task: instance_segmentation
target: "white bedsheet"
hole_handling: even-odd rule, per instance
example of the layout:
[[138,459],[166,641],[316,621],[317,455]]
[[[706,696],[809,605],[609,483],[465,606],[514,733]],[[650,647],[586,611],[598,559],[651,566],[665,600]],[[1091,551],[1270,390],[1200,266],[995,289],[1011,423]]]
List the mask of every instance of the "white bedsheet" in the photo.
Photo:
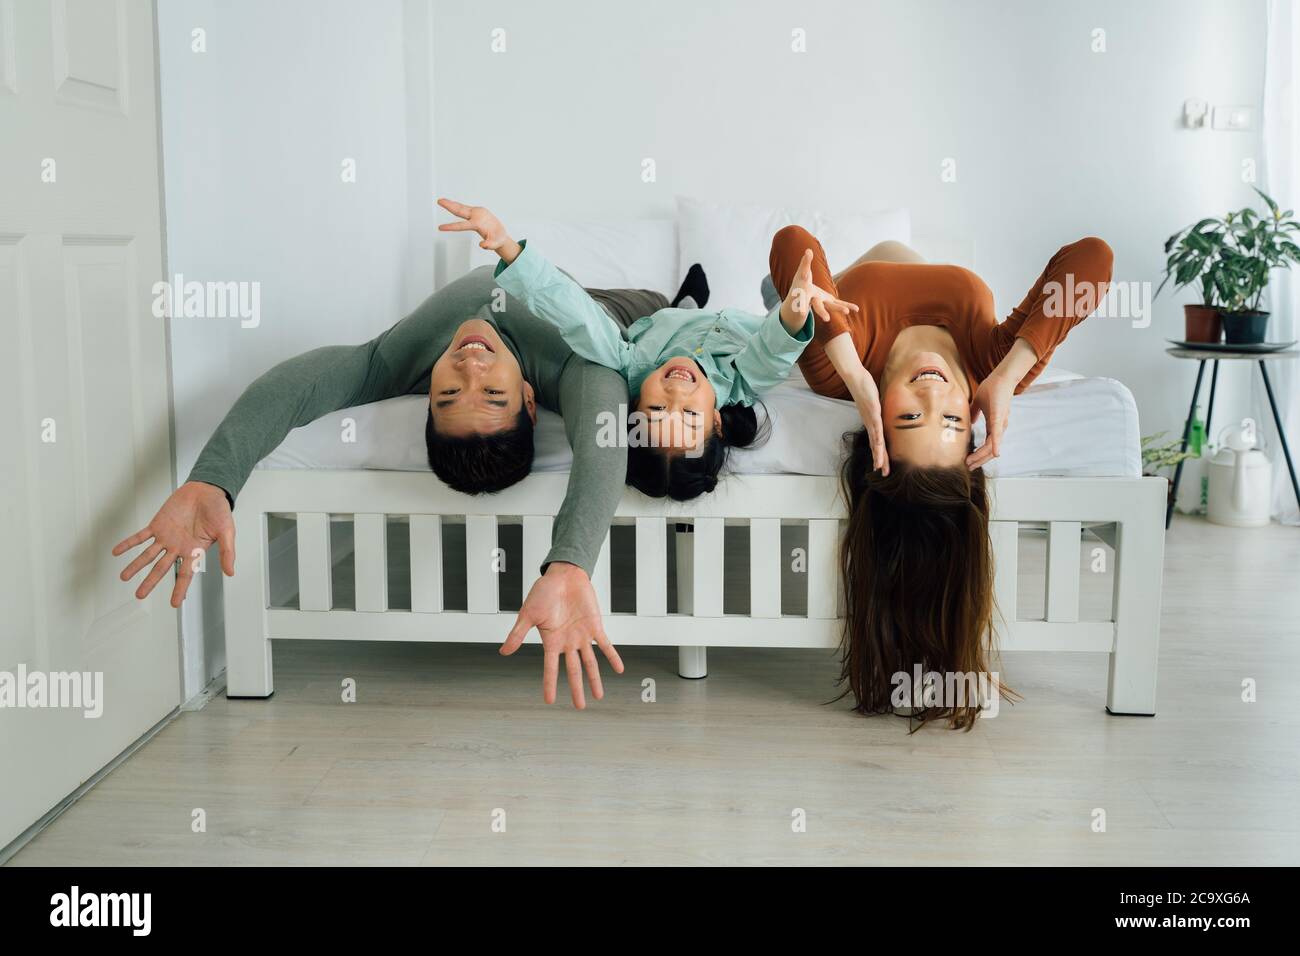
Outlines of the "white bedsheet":
[[[1125,385],[1108,378],[1085,378],[1050,368],[1033,386],[1015,398],[1001,456],[985,468],[990,476],[1136,477],[1140,474],[1139,428],[1135,401]],[[423,432],[428,397],[413,394],[332,413],[294,431],[258,467],[278,469],[361,469],[411,471],[428,471]],[[766,394],[764,401],[773,419],[770,439],[758,449],[734,451],[727,470],[744,474],[836,475],[842,455],[841,436],[859,425],[853,403],[816,396],[796,371],[787,382]],[[539,409],[534,471],[563,472],[569,470],[571,455],[560,416]],[[983,422],[974,429],[977,444],[983,440]]]

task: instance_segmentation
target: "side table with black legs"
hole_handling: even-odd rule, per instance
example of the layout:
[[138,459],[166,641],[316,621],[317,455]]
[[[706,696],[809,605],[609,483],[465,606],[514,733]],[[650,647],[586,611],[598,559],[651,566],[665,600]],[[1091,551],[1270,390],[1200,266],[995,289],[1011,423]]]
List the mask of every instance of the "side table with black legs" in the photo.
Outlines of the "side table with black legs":
[[[1175,347],[1167,349],[1167,353],[1176,358],[1197,360],[1199,364],[1189,411],[1182,436],[1181,450],[1185,451],[1189,441],[1191,428],[1207,361],[1213,362],[1209,401],[1205,423],[1205,435],[1209,438],[1220,361],[1246,360],[1257,361],[1297,502],[1300,506],[1300,486],[1266,367],[1266,361],[1295,359],[1300,352],[1293,349],[1268,352],[1197,349]],[[1166,515],[1166,528],[1170,523],[1183,467],[1180,461],[1175,470],[1172,490]]]

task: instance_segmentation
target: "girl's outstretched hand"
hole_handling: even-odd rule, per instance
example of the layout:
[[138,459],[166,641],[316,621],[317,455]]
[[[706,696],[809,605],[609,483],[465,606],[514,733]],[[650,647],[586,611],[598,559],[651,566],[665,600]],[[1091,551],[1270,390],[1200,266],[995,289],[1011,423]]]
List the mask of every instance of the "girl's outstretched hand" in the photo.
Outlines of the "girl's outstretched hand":
[[792,284],[781,307],[781,319],[787,330],[794,334],[803,327],[807,314],[811,310],[824,322],[831,321],[830,311],[846,314],[859,311],[856,305],[838,299],[814,284],[812,274],[813,251],[806,249]]
[[503,225],[492,212],[485,207],[469,205],[445,198],[436,200],[440,206],[463,221],[439,224],[438,230],[445,232],[474,231],[481,237],[480,247],[486,250],[497,252],[507,263],[513,262],[521,250],[519,244],[510,237]]

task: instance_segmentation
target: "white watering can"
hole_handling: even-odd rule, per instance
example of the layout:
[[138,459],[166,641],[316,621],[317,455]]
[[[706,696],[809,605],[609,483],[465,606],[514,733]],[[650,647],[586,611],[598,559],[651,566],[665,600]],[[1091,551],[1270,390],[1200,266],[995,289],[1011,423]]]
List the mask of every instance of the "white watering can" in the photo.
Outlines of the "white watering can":
[[1254,446],[1254,429],[1249,426],[1230,426],[1221,433],[1218,451],[1207,462],[1208,487],[1207,494],[1207,517],[1212,523],[1238,527],[1255,527],[1270,524],[1270,514],[1272,481],[1270,461],[1264,452]]

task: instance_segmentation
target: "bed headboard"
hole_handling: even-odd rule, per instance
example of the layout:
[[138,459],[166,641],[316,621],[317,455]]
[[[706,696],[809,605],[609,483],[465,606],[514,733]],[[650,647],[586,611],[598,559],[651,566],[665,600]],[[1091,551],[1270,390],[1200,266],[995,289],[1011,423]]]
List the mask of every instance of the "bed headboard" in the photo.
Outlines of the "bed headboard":
[[[671,296],[676,290],[686,267],[695,262],[703,263],[713,294],[710,304],[762,311],[759,283],[766,268],[771,237],[783,224],[805,224],[822,241],[833,269],[843,268],[877,242],[888,238],[911,243],[929,260],[974,267],[973,242],[912,235],[909,211],[900,209],[864,213],[707,202],[679,196],[675,219],[632,219],[593,223],[509,219],[512,235],[535,243],[537,248],[584,286],[607,288],[650,288]],[[473,267],[495,263],[496,256],[460,236],[446,247],[446,276],[454,277]]]
[[[670,296],[676,292],[679,282],[676,223],[669,219],[641,219],[602,223],[568,223],[539,221],[521,221],[510,225],[512,235],[536,243],[538,248],[546,250],[546,257],[566,271],[584,286],[598,288],[649,288]],[[470,256],[470,268],[497,262],[496,255],[473,244]]]

